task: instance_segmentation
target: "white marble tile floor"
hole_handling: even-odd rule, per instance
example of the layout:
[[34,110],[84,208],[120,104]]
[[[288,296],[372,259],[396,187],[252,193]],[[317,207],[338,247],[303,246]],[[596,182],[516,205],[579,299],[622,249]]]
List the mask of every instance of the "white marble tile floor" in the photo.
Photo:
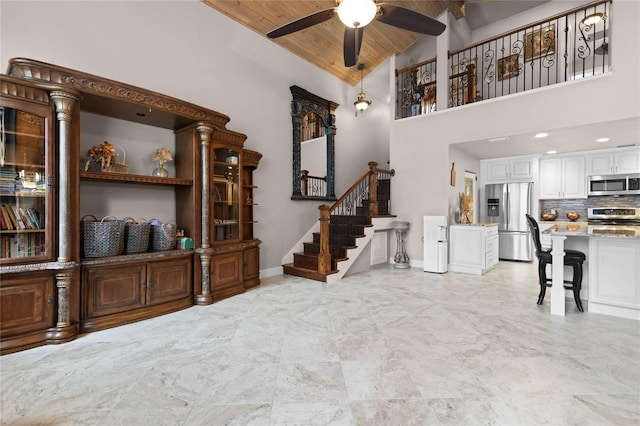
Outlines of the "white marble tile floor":
[[329,285],[290,276],[265,278],[260,287],[209,306],[198,306],[149,320],[84,335],[67,344],[45,346],[0,357],[1,425],[442,425],[640,425],[640,322],[578,311],[569,298],[565,318],[549,315],[549,296],[542,306],[537,306],[536,264],[502,262],[485,276],[427,273],[415,268],[402,270],[385,265]]

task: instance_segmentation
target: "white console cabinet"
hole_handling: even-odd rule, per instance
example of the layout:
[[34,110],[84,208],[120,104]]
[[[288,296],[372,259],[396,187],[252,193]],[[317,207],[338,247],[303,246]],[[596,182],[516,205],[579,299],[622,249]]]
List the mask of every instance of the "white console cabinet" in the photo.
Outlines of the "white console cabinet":
[[498,226],[472,225],[451,225],[449,233],[450,247],[450,256],[449,271],[481,275],[485,273],[495,266],[498,262]]

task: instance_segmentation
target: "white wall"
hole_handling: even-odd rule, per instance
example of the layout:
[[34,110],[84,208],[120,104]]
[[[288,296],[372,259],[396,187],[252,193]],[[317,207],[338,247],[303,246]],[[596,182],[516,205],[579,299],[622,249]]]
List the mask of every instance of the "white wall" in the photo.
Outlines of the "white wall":
[[[122,2],[100,1],[71,2],[59,1],[4,1],[0,2],[0,63],[5,64],[11,57],[26,57],[98,75],[155,91],[221,112],[232,118],[226,128],[247,134],[246,148],[263,152],[263,158],[255,174],[255,181],[259,188],[255,193],[256,236],[262,240],[261,269],[276,268],[285,254],[318,217],[317,202],[291,201],[291,147],[290,86],[294,84],[341,105],[336,112],[336,195],[341,195],[367,168],[367,161],[377,161],[384,168],[389,160],[389,66],[387,62],[365,77],[364,89],[373,103],[366,113],[355,117],[353,105],[360,88],[350,86],[196,0],[176,1],[134,1]],[[101,206],[105,211],[122,210],[122,207]]]
[[[459,195],[465,192],[465,171],[475,173],[478,185],[481,172],[481,168],[480,161],[454,145],[449,145],[449,158],[450,162],[449,166],[451,169],[451,163],[455,164],[456,177],[454,186],[449,187],[448,213],[449,223],[457,223],[455,219],[459,219]],[[476,220],[480,217],[479,214],[480,203],[479,194],[476,190],[475,198],[474,213]]]
[[[392,185],[394,209],[400,220],[410,221],[414,226],[419,225],[424,214],[444,215],[448,213],[449,195],[449,179],[451,163],[448,146],[456,143],[501,136],[578,126],[640,116],[640,80],[637,75],[640,64],[640,30],[637,24],[640,19],[640,2],[624,0],[614,2],[612,33],[612,46],[616,47],[612,59],[613,71],[607,75],[559,84],[552,87],[539,89],[429,114],[395,121],[391,125],[391,159],[397,173]],[[421,233],[410,233],[407,238],[407,252],[412,259],[420,259],[422,255]],[[573,2],[552,2],[564,4],[563,10],[573,8]],[[505,30],[496,26],[495,31],[500,32]],[[548,16],[546,11],[541,14],[540,18]],[[538,17],[534,9],[533,18]],[[509,23],[518,26],[523,24]]]

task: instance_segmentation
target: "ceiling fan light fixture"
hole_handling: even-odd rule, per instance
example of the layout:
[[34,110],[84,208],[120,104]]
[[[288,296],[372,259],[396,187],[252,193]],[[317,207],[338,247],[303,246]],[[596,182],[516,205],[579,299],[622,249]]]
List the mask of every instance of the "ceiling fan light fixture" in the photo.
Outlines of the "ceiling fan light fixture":
[[351,28],[358,28],[363,27],[370,23],[374,18],[377,12],[377,6],[373,0],[343,0],[339,5],[337,10],[339,18],[343,23],[345,25]]

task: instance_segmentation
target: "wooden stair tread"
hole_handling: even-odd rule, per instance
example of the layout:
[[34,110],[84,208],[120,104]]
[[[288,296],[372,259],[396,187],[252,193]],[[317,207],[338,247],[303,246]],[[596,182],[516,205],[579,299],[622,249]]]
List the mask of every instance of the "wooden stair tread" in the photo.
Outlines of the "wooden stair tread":
[[309,279],[322,282],[326,282],[326,277],[329,275],[334,274],[338,272],[338,270],[333,270],[326,274],[323,274],[313,270],[302,268],[296,267],[291,263],[283,265],[283,273]]

